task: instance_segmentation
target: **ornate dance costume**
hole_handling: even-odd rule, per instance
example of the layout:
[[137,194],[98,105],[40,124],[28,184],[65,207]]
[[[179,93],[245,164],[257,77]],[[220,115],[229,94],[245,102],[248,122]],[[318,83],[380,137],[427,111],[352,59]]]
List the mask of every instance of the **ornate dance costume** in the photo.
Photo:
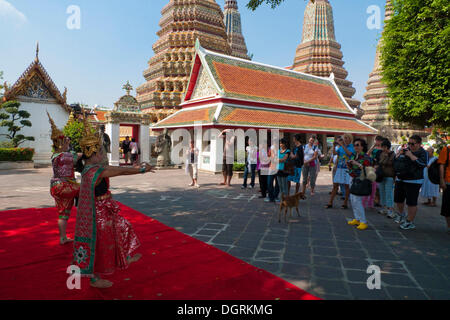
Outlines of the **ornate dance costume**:
[[51,187],[50,192],[55,201],[59,215],[59,219],[68,220],[74,203],[74,198],[78,196],[80,188],[79,184],[76,182],[74,172],[74,166],[77,161],[77,154],[74,152],[66,152],[62,153],[55,153],[52,157],[53,177],[50,183]]
[[92,277],[96,274],[111,274],[117,269],[126,269],[128,266],[127,258],[141,245],[131,225],[126,219],[119,215],[120,209],[118,205],[112,198],[109,188],[109,178],[103,178],[97,186],[96,185],[98,179],[104,169],[99,165],[85,166],[82,175],[79,203],[77,214],[74,249],[74,264],[80,267],[82,275]]

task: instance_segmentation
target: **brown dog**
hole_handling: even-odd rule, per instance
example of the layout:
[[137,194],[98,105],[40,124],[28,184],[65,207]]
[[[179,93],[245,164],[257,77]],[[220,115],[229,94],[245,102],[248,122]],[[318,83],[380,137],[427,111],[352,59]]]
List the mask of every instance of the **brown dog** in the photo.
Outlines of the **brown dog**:
[[281,213],[284,207],[285,213],[284,211],[285,222],[287,222],[287,213],[288,207],[290,210],[290,216],[292,216],[292,208],[295,208],[299,217],[300,215],[298,208],[299,202],[300,199],[304,200],[307,198],[303,195],[305,194],[301,192],[291,196],[286,196],[282,193],[282,199],[280,202],[279,221],[281,224]]

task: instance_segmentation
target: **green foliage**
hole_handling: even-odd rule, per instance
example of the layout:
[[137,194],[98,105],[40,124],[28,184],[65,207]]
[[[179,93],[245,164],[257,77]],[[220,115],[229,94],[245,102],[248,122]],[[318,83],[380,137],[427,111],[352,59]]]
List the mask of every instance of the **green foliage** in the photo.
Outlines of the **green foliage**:
[[450,97],[449,93],[450,65],[449,49],[450,45],[450,2],[446,0],[393,0],[394,17],[386,23],[382,39],[382,54],[383,80],[388,87],[390,103],[390,114],[397,122],[405,122],[420,126],[436,126],[441,128],[450,127]]
[[82,152],[79,143],[83,135],[84,129],[84,124],[80,121],[74,120],[76,121],[68,122],[66,125],[63,130],[63,132],[65,136],[70,138],[71,140],[71,144],[75,151],[78,152]]
[[0,148],[0,161],[31,161],[33,157],[34,153],[34,149],[30,148]]
[[253,11],[257,9],[261,4],[265,2],[265,3],[270,5],[272,9],[273,9],[281,4],[284,0],[249,0],[248,4],[246,5],[248,9],[252,10]]
[[7,138],[13,143],[14,147],[18,147],[21,144],[26,141],[34,141],[36,138],[29,136],[25,136],[21,134],[18,134],[21,129],[25,127],[31,127],[32,125],[29,119],[31,115],[27,111],[23,110],[19,110],[20,103],[16,101],[10,101],[3,103],[0,107],[0,127],[6,127],[9,134],[0,134]]
[[[285,0],[249,0],[249,1],[246,6],[247,6],[247,8],[253,11],[257,9],[261,4],[265,2],[266,4],[270,5],[272,9],[273,9],[279,6]],[[309,1],[313,2],[316,0],[306,0]]]
[[233,171],[244,171],[245,169],[245,164],[240,164],[235,162],[233,165]]
[[14,144],[10,141],[0,141],[0,148],[14,148]]

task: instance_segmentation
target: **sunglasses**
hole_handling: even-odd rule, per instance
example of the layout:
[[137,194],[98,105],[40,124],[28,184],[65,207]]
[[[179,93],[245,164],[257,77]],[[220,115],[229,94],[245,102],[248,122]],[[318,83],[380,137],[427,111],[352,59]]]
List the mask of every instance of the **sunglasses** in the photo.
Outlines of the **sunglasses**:
[[410,143],[409,141],[408,145],[416,145],[416,143]]
[[355,144],[354,146],[357,147],[361,147],[363,145],[359,144]]

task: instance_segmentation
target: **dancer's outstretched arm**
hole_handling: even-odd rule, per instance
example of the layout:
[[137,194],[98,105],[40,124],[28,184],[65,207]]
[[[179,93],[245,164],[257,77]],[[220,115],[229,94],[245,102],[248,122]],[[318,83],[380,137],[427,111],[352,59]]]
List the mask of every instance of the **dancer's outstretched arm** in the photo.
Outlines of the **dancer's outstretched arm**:
[[143,163],[143,165],[134,167],[132,168],[126,168],[107,166],[105,170],[101,173],[100,177],[103,178],[109,177],[109,178],[118,176],[127,175],[142,174],[148,172],[155,172],[153,167],[147,163]]

